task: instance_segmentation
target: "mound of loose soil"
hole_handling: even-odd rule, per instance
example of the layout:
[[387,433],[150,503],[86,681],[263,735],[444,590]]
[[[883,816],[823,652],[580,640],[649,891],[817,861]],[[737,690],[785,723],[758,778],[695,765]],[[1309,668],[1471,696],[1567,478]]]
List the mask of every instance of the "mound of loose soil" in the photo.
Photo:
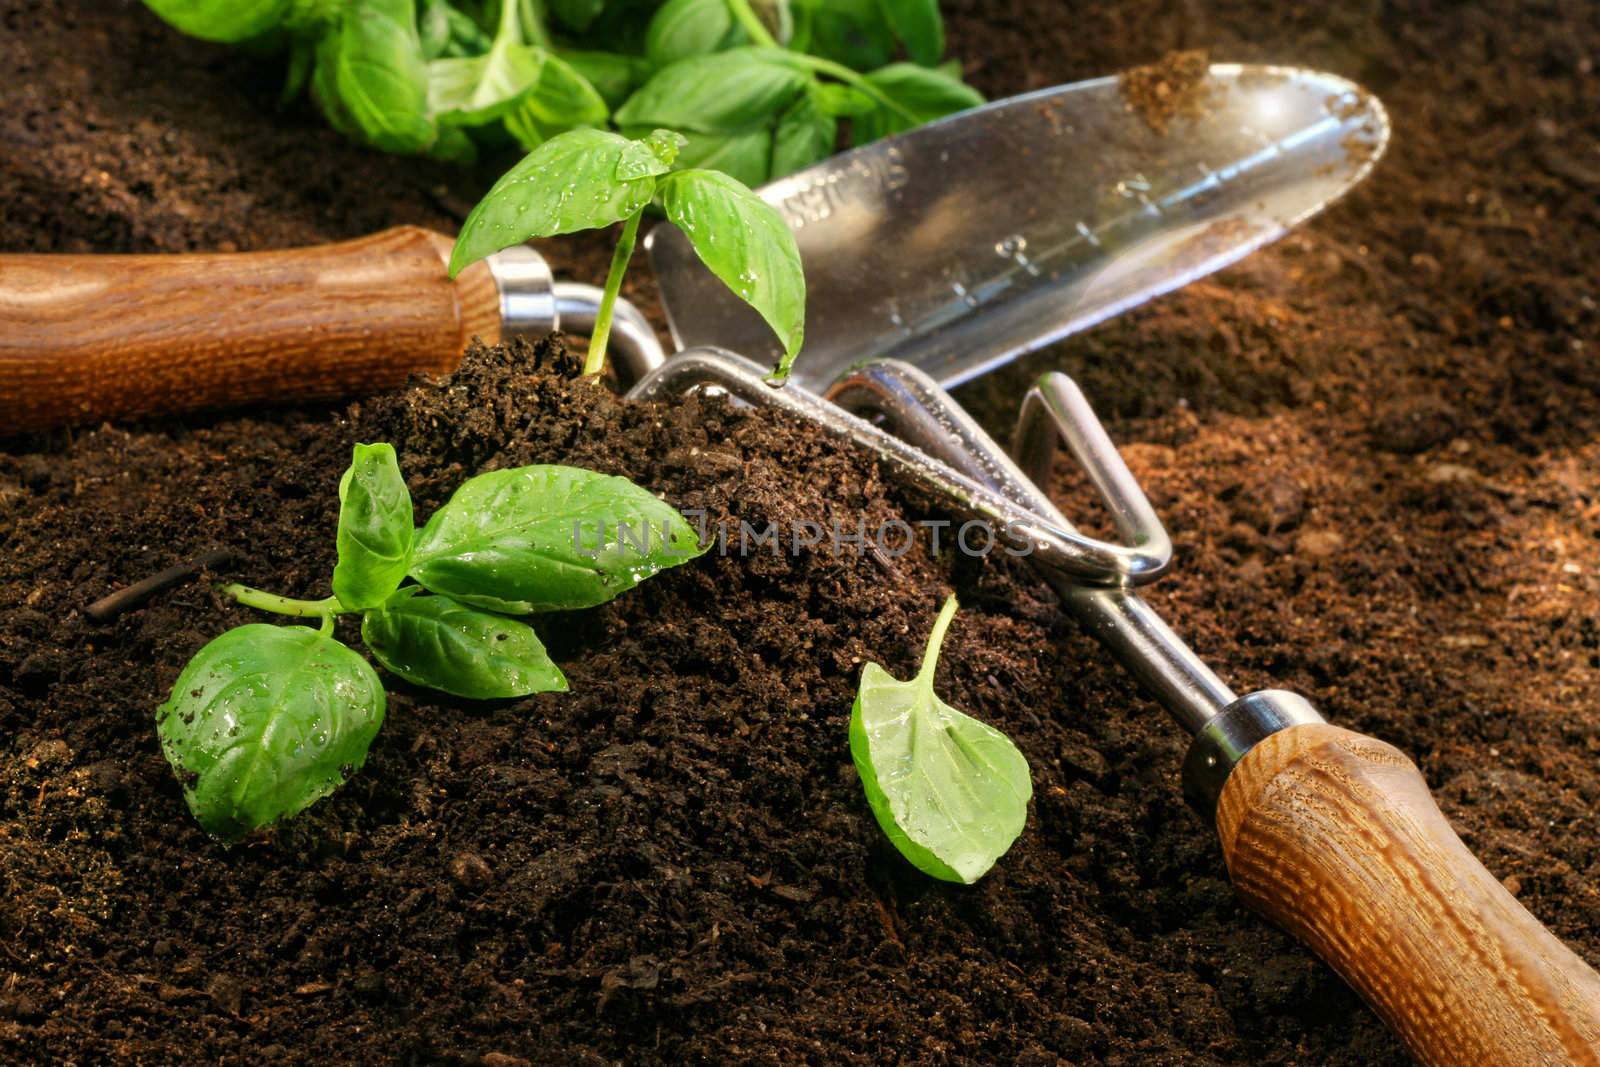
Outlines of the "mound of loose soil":
[[[232,576],[296,595],[322,595],[331,564],[336,480],[354,440],[394,441],[423,515],[467,475],[489,466],[556,460],[627,474],[679,505],[748,521],[920,518],[928,507],[794,423],[709,402],[629,406],[565,377],[550,346],[479,351],[455,379],[345,408],[254,413],[53,435],[0,449],[0,1061],[293,1062],[1236,1063],[1403,1064],[1396,1041],[1323,965],[1235,903],[1213,839],[1177,795],[1183,738],[1059,612],[1027,570],[941,554],[708,557],[660,576],[608,606],[539,623],[575,691],[496,705],[454,701],[394,683],[390,717],[366,767],[345,789],[275,834],[229,852],[199,833],[156,746],[151,713],[189,655],[217,631],[256,617],[191,584],[102,628],[80,610],[104,592],[220,544],[242,553]],[[1415,756],[1464,838],[1523,901],[1592,963],[1600,963],[1600,765],[1600,371],[1596,368],[1600,12],[1561,1],[1343,6],[962,0],[948,5],[952,50],[992,96],[1105,74],[1197,47],[1219,60],[1294,62],[1351,76],[1384,99],[1396,123],[1392,152],[1363,189],[1302,232],[1234,268],[976,384],[961,397],[998,432],[1030,376],[1059,365],[1083,383],[1177,538],[1178,566],[1152,599],[1238,689],[1279,685],[1306,693],[1336,722],[1385,737]],[[172,35],[136,4],[8,0],[0,20],[0,249],[104,252],[287,247],[413,222],[449,230],[485,178],[372,155],[344,143],[303,110],[277,111],[278,66]],[[939,600],[952,588],[964,599],[939,677],[950,700],[1010,732],[1033,764],[1036,804],[1019,844],[978,887],[933,884],[881,841],[849,761],[845,724],[860,662],[910,671]],[[551,257],[587,281],[603,272],[609,243],[601,236],[551,244]],[[658,315],[643,271],[628,294]]]

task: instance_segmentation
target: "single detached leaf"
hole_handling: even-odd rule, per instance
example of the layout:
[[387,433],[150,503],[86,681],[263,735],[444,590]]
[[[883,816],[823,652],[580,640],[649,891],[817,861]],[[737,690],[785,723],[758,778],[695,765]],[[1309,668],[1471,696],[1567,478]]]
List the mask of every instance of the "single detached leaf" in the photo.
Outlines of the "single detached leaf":
[[784,376],[803,343],[805,316],[805,283],[796,241],[780,213],[726,173],[708,170],[683,170],[661,179],[662,204],[668,218],[685,233],[698,256],[734,293],[757,310],[782,341],[786,353],[776,373]]
[[744,34],[738,29],[727,0],[667,0],[652,17],[647,31],[645,51],[648,60],[654,69],[660,69],[683,60],[719,51],[728,46],[730,39],[745,40]]
[[947,115],[981,105],[984,101],[980,93],[945,71],[904,63],[897,63],[867,74],[866,80],[898,105],[901,111],[881,108],[856,120],[852,126],[855,143],[861,144],[907,130]]
[[656,179],[651,176],[628,182],[615,177],[619,162],[632,143],[622,135],[593,129],[576,129],[553,137],[538,146],[500,179],[470,213],[459,234],[452,255],[449,273],[452,278],[467,266],[503,248],[534,238],[597,228],[625,219],[649,204],[655,192]]
[[923,66],[932,66],[938,63],[945,50],[944,27],[937,0],[879,0],[886,19],[898,37],[905,43],[907,51],[916,63]]
[[567,466],[539,465],[484,473],[466,481],[419,533],[413,550],[412,575],[426,589],[477,606],[512,614],[587,607],[608,601],[654,574],[702,554],[695,532],[675,509],[626,479]]
[[768,121],[804,90],[812,76],[779,49],[742,48],[675,62],[658,72],[616,112],[615,120],[620,127],[660,127],[698,133],[739,133]]
[[462,697],[481,699],[517,697],[539,692],[566,691],[568,683],[530,626],[519,621],[466,606],[444,596],[419,596],[420,586],[406,586],[380,608],[366,613],[362,623],[362,638],[382,666],[410,682]]
[[385,716],[385,694],[375,671],[361,656],[332,638],[308,627],[250,624],[230,630],[204,646],[181,672],[169,700],[157,709],[156,720],[163,751],[178,777],[191,811],[207,831],[230,840],[295,814],[337,789],[363,762]]
[[146,0],[147,6],[164,20],[184,34],[216,42],[233,43],[259,36],[279,26],[289,14],[294,0]]
[[877,822],[899,851],[918,868],[937,878],[972,884],[1008,850],[1024,827],[1032,791],[1028,764],[1006,735],[944,703],[933,691],[934,673],[943,636],[957,605],[952,596],[936,622],[919,675],[901,683],[874,662],[864,668],[849,727],[851,754]]
[[414,0],[365,0],[346,9],[338,29],[326,35],[319,44],[317,68],[313,77],[313,93],[333,126],[382,150],[400,154],[417,153],[429,148],[437,133],[428,109],[428,68],[416,22]]
[[775,132],[771,160],[771,177],[779,178],[825,160],[833,154],[837,140],[837,119],[821,109],[814,94],[809,93],[799,98],[781,117]]
[[398,588],[407,573],[414,530],[412,502],[391,444],[355,445],[352,462],[339,483],[340,512],[337,536],[338,561],[331,580],[334,593],[344,607],[357,611],[379,605]]

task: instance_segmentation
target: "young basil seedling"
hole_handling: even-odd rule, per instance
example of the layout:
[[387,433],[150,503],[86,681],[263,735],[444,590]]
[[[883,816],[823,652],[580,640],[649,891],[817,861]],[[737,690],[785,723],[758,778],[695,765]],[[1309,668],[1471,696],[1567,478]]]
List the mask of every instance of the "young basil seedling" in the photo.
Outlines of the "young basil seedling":
[[901,683],[876,663],[868,662],[863,671],[849,727],[850,749],[870,806],[883,832],[912,864],[936,878],[972,884],[1006,852],[1024,828],[1031,791],[1029,767],[1023,755],[1004,734],[946,704],[934,693],[934,677],[942,642],[959,605],[951,595],[935,622],[918,676]]
[[544,465],[491,472],[467,480],[420,532],[413,527],[412,504],[392,445],[357,445],[341,482],[333,597],[300,601],[232,583],[221,590],[243,604],[279,614],[319,619],[320,629],[249,624],[232,629],[204,646],[184,669],[156,716],[158,736],[198,822],[216,836],[230,840],[295,814],[333,791],[362,765],[385,715],[383,684],[366,660],[332,636],[337,615],[361,613],[363,638],[380,664],[409,682],[470,699],[508,698],[567,689],[567,682],[531,627],[505,614],[574,609],[604,603],[661,570],[702,554],[693,530],[676,510],[627,480],[576,468]]
[[668,219],[684,231],[700,259],[743,300],[756,309],[783,342],[785,353],[775,374],[785,376],[804,339],[805,285],[795,238],[779,213],[736,180],[723,173],[704,169],[670,170],[685,139],[664,128],[636,140],[600,130],[584,129],[561,134],[541,144],[496,183],[469,215],[458,236],[450,264],[451,276],[495,251],[531,239],[625,223],[604,288],[584,372],[592,376],[602,370],[616,300],[645,208],[658,198]]

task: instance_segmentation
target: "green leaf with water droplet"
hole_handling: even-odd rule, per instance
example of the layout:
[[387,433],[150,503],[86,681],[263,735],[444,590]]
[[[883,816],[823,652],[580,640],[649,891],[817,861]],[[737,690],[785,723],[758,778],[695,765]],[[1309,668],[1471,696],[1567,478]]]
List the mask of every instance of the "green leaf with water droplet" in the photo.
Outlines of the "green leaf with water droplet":
[[656,180],[652,175],[627,182],[616,177],[619,162],[633,143],[619,134],[593,129],[576,129],[553,137],[537,147],[500,179],[470,213],[459,234],[452,254],[449,272],[452,278],[467,266],[503,248],[534,238],[598,228],[628,218],[648,204],[655,193]]
[[260,36],[278,27],[290,13],[294,0],[146,0],[146,5],[161,18],[180,31],[191,36],[218,42],[233,43]]
[[946,704],[934,692],[934,674],[944,634],[958,606],[953,595],[944,606],[928,643],[920,673],[910,681],[900,682],[877,664],[869,662],[863,671],[849,726],[850,749],[871,808],[879,824],[896,848],[918,868],[939,879],[971,883],[984,874],[1011,846],[1025,826],[1032,785],[1027,761],[1006,735]]
[[411,575],[425,588],[467,604],[509,614],[583,608],[606,602],[660,571],[702,554],[695,531],[673,507],[625,479],[567,466],[537,465],[485,473],[466,481],[418,534],[413,550]]
[[895,33],[905,44],[908,53],[916,63],[925,67],[937,64],[945,51],[944,25],[937,0],[880,0],[883,12]]
[[407,572],[414,529],[412,501],[391,444],[356,444],[351,465],[342,476],[339,488],[340,510],[337,538],[338,560],[331,580],[334,593],[345,609],[359,610],[379,605],[399,587]]
[[667,217],[685,233],[701,261],[738,296],[757,310],[783,343],[786,352],[775,373],[780,377],[786,375],[804,340],[805,282],[797,245],[788,225],[776,210],[735,179],[717,171],[693,169],[676,172],[660,180],[662,203]]
[[782,50],[742,48],[676,62],[660,70],[617,111],[615,120],[619,127],[663,127],[681,131],[717,134],[739,133],[768,122],[804,90],[813,76]]
[[756,186],[765,183],[770,175],[773,136],[772,129],[764,127],[737,134],[689,134],[676,162],[678,169],[705,169],[722,171],[747,186]]
[[385,716],[385,694],[375,671],[361,656],[332,638],[308,627],[250,624],[228,631],[204,646],[183,669],[168,700],[157,709],[156,721],[163,752],[176,773],[191,811],[206,830],[231,840],[295,814],[337,789],[363,762]]
[[420,587],[408,586],[396,592],[381,608],[366,612],[362,624],[362,638],[382,666],[410,682],[458,696],[477,699],[510,698],[542,692],[567,690],[567,682],[531,627],[519,621],[469,607],[443,596],[422,596]]

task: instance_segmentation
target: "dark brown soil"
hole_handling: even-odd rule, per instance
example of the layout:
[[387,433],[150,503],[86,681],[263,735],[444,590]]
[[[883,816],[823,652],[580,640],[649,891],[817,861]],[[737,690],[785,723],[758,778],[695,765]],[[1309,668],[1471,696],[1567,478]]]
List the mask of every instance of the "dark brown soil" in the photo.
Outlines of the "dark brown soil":
[[[226,852],[196,829],[155,743],[151,710],[205,638],[253,616],[191,585],[102,628],[80,610],[104,592],[220,544],[245,554],[236,576],[296,595],[322,595],[331,562],[335,480],[353,440],[393,440],[424,512],[475,469],[544,459],[632,475],[678,504],[739,518],[876,521],[924,507],[800,426],[715,405],[626,406],[532,366],[544,349],[480,355],[454,383],[340,409],[263,413],[53,435],[0,451],[0,1054],[4,1062],[1054,1063],[1403,1064],[1397,1042],[1324,966],[1234,902],[1213,837],[1178,798],[1182,736],[1069,624],[1026,570],[930,557],[711,557],[661,576],[608,606],[540,624],[575,692],[485,706],[398,686],[368,766],[342,791],[272,837]],[[1172,49],[1329,68],[1380,95],[1396,122],[1391,155],[1347,203],[1242,265],[976,384],[962,398],[999,430],[1030,375],[1059,365],[1085,385],[1176,537],[1179,563],[1153,599],[1240,690],[1275,684],[1306,693],[1336,722],[1385,737],[1414,755],[1464,838],[1521,899],[1592,963],[1600,963],[1600,612],[1600,373],[1595,358],[1600,217],[1600,9],[1580,2],[1322,4],[964,0],[950,4],[952,45],[984,91],[1000,95],[1149,63]],[[449,229],[483,179],[348,147],[303,110],[276,110],[277,65],[174,37],[133,2],[8,0],[0,15],[0,250],[131,251],[285,247],[411,222]],[[861,661],[907,672],[940,599],[952,587],[964,598],[940,678],[951,701],[1007,729],[1034,766],[1036,809],[1015,849],[975,888],[931,884],[883,844],[846,750],[846,716]],[[586,280],[601,273],[609,246],[598,238],[551,243],[550,255]],[[629,294],[656,312],[644,271]]]

